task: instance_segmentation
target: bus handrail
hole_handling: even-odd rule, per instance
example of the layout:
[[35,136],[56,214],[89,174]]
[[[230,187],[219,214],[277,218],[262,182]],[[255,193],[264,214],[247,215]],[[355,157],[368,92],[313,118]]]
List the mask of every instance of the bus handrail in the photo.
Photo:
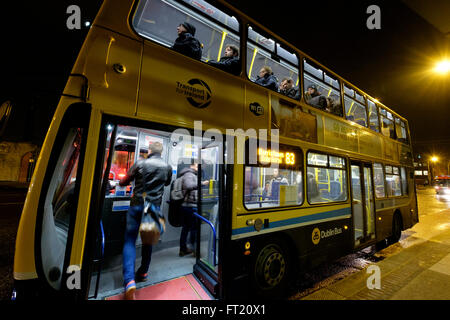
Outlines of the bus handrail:
[[193,212],[194,216],[195,216],[203,221],[208,224],[211,228],[212,229],[214,238],[213,245],[214,260],[213,263],[215,267],[217,265],[216,260],[216,231],[214,226],[211,221],[208,220],[199,214],[195,212]]

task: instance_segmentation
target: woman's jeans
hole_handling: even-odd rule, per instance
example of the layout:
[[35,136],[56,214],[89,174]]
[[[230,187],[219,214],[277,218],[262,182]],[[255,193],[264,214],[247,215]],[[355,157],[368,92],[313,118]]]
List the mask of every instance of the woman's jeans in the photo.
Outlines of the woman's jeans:
[[187,241],[188,233],[190,232],[189,242],[193,248],[195,244],[196,232],[196,222],[197,224],[196,218],[193,214],[193,212],[197,213],[197,207],[185,207],[181,207],[183,217],[183,221],[181,233],[180,238],[180,251],[187,251]]
[[[141,205],[130,206],[127,213],[126,220],[126,225],[125,238],[123,250],[123,271],[124,285],[127,285],[131,281],[135,279],[135,270],[136,248],[136,241],[138,234],[144,207],[142,203]],[[150,245],[142,245],[141,252],[142,259],[141,261],[141,265],[138,271],[139,274],[143,274],[147,273],[151,262],[152,246]],[[149,210],[159,214],[161,208],[152,204]]]

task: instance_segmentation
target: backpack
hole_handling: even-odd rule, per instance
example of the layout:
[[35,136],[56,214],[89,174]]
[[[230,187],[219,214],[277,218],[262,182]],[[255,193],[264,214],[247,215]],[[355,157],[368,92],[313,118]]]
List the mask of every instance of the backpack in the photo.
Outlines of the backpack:
[[182,176],[180,176],[173,181],[171,185],[170,198],[171,201],[176,201],[183,200],[185,196],[185,195],[182,189]]
[[169,205],[168,220],[170,224],[174,227],[178,227],[182,226],[183,220],[183,216],[181,212],[181,206],[184,201],[185,194],[182,189],[182,177],[180,176],[172,182],[170,189],[170,198]]

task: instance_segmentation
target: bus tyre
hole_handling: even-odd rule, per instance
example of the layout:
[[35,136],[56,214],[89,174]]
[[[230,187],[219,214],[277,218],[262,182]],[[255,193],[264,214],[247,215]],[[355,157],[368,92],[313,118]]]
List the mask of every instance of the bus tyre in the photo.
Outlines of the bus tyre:
[[253,285],[258,295],[265,297],[271,297],[273,298],[282,296],[286,291],[289,280],[291,268],[291,258],[289,253],[287,244],[283,241],[279,240],[273,240],[263,244],[254,261]]
[[376,251],[380,251],[384,249],[388,246],[387,241],[387,239],[384,239],[380,241],[375,244],[375,249]]
[[388,239],[389,246],[390,245],[398,242],[401,236],[402,228],[402,219],[399,213],[397,211],[394,215],[393,219],[392,228],[392,234]]

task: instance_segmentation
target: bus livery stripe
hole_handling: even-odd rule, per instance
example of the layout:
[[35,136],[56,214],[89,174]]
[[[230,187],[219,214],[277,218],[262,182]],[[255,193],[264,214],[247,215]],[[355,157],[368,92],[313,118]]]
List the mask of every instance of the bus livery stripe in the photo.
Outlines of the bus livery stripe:
[[[307,225],[315,223],[347,218],[351,218],[351,207],[345,208],[329,211],[298,217],[293,218],[284,220],[276,221],[271,221],[268,228],[261,229],[261,231],[265,230],[274,229],[288,229],[294,227],[294,225]],[[247,227],[239,228],[232,230],[232,236],[238,236],[243,234],[257,232],[252,225]]]

